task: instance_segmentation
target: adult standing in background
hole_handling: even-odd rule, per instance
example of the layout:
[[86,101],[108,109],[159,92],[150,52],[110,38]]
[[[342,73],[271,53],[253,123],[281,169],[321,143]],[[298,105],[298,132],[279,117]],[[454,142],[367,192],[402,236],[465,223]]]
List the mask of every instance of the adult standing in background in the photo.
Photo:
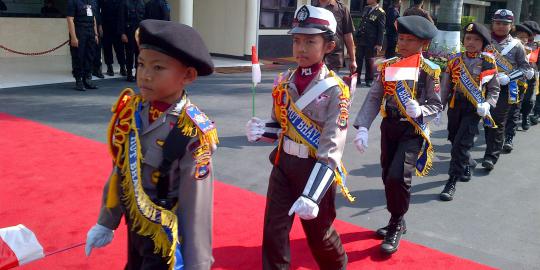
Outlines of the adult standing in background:
[[434,23],[434,21],[428,11],[424,10],[423,7],[423,0],[414,0],[413,2],[413,6],[404,11],[403,16],[407,16],[416,15],[421,16],[427,19],[431,22]]
[[125,0],[120,12],[121,16],[121,24],[120,29],[122,34],[121,37],[123,43],[125,43],[126,61],[126,80],[130,82],[135,82],[136,80],[131,69],[137,68],[137,59],[139,54],[139,50],[135,36],[136,31],[141,21],[144,20],[145,6],[143,0]]
[[396,56],[396,51],[397,39],[398,35],[396,27],[396,22],[400,15],[401,0],[392,0],[391,4],[386,12],[387,16],[386,17],[386,45],[385,58],[388,59]]
[[365,75],[365,80],[366,86],[370,87],[372,84],[374,75],[372,68],[373,65],[372,60],[382,49],[384,38],[385,25],[386,21],[386,16],[384,10],[379,5],[380,0],[367,0],[367,4],[362,13],[357,33],[357,72],[360,77],[362,70],[362,65],[365,65],[366,70]]
[[357,69],[355,53],[355,46],[353,37],[354,27],[353,21],[349,9],[339,0],[319,0],[316,6],[324,8],[332,12],[337,22],[336,35],[336,47],[333,52],[327,55],[325,59],[325,63],[329,69],[338,72],[340,68],[344,67],[344,46],[346,46],[349,57],[349,69],[352,75]]
[[109,76],[114,76],[114,72],[112,64],[114,63],[113,58],[113,47],[117,61],[120,66],[120,73],[122,76],[126,76],[125,57],[125,50],[121,38],[122,33],[120,29],[121,25],[121,8],[124,0],[100,0],[100,5],[102,14],[103,40],[103,44],[102,42],[105,63],[107,66],[107,70],[106,74]]
[[145,4],[145,19],[150,19],[161,20],[170,21],[170,7],[167,1],[168,0],[151,0]]

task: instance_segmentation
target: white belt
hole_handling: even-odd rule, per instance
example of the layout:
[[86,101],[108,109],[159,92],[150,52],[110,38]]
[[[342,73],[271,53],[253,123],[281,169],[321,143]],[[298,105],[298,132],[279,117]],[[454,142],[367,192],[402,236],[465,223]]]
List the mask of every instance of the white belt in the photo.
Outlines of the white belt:
[[283,145],[283,149],[287,154],[296,156],[300,158],[304,158],[304,159],[309,157],[309,151],[308,147],[302,144],[297,143],[287,137],[284,137]]

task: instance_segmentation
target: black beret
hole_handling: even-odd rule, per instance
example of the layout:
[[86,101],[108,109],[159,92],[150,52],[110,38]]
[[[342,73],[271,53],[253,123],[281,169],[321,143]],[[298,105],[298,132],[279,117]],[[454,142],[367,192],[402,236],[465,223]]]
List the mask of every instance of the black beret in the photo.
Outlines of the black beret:
[[479,35],[483,40],[484,44],[484,46],[488,45],[491,41],[491,33],[489,29],[487,28],[482,24],[474,22],[471,22],[473,23],[469,23],[464,29],[463,28],[464,34],[471,33]]
[[532,30],[535,34],[540,34],[540,25],[535,21],[525,21],[521,23],[526,26]]
[[528,27],[523,24],[517,24],[519,25],[515,25],[515,32],[524,32],[531,36],[533,35],[533,31]]
[[198,32],[189,26],[175,22],[159,20],[145,20],[140,23],[138,38],[141,49],[142,48],[155,50],[177,59],[185,65],[193,67],[197,70],[199,76],[205,76],[213,73],[214,67],[211,57],[207,48]]
[[421,16],[412,15],[410,16],[402,16],[397,19],[397,27],[398,33],[406,34],[410,34],[424,40],[430,40],[436,36],[438,30],[432,22]]

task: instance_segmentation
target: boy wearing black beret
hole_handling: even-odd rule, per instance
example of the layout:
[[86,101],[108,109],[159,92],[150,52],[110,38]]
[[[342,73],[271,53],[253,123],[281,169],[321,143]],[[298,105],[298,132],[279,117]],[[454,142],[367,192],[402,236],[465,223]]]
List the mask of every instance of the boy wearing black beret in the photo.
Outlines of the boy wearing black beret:
[[112,109],[113,115],[110,123],[108,135],[114,166],[112,173],[104,189],[101,211],[96,225],[90,229],[87,236],[86,251],[88,256],[94,247],[102,247],[111,242],[114,230],[118,227],[121,217],[125,216],[128,227],[128,258],[126,269],[172,269],[209,270],[213,261],[211,250],[212,241],[213,174],[211,156],[218,142],[216,129],[212,121],[189,100],[185,88],[199,76],[205,76],[213,73],[213,64],[207,49],[198,33],[189,26],[167,21],[147,20],[141,23],[138,37],[140,48],[137,71],[137,83],[141,94],[136,94],[130,89],[125,89]]
[[492,55],[482,52],[491,41],[490,31],[483,25],[476,23],[470,23],[464,29],[463,41],[465,52],[451,55],[441,81],[441,97],[443,105],[448,105],[448,139],[452,144],[449,171],[449,178],[439,198],[444,201],[449,201],[453,199],[457,181],[469,181],[471,177],[470,161],[471,157],[470,151],[474,144],[475,135],[479,134],[478,123],[482,118],[484,124],[491,127],[497,126],[489,114],[491,107],[496,105],[500,88],[496,76],[497,71],[495,60]]

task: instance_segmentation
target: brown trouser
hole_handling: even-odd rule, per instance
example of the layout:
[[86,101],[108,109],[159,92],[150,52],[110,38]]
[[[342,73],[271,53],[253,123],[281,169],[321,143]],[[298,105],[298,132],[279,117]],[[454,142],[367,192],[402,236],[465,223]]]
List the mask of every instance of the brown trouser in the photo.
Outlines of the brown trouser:
[[[303,159],[293,156],[281,150],[279,164],[273,167],[269,181],[267,196],[264,225],[262,253],[263,257],[263,269],[267,270],[274,269],[289,269],[290,259],[290,250],[289,235],[293,222],[294,216],[289,216],[288,211],[301,194],[304,188],[316,160],[311,158]],[[346,269],[347,257],[338,234],[332,225],[336,215],[335,206],[336,185],[334,184],[327,192],[319,205],[319,213],[316,219],[310,220],[301,220],[302,225],[311,251],[320,269],[331,270]],[[272,163],[276,154],[275,149],[270,156]]]

